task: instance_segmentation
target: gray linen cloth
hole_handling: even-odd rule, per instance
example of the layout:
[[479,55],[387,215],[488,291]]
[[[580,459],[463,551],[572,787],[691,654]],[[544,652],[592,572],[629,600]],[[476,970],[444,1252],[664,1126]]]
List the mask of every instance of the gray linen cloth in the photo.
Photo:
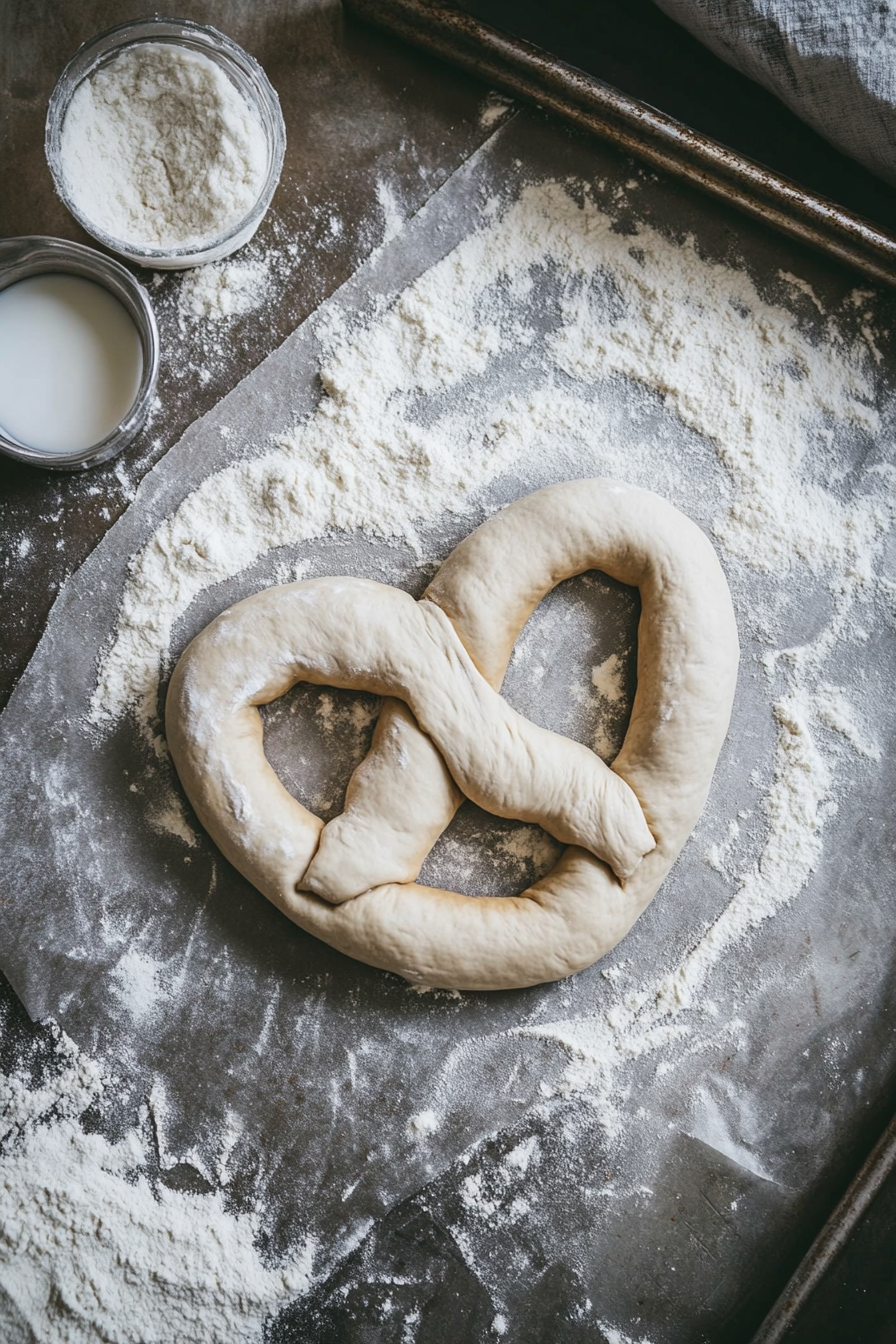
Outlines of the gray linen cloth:
[[896,186],[896,0],[655,0],[658,6],[723,59],[779,97],[794,112],[838,148]]

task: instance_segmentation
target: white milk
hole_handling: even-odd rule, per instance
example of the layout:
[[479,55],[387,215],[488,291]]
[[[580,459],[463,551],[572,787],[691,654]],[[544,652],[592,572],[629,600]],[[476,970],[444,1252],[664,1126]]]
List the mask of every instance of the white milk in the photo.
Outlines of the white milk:
[[117,427],[135,401],[144,365],[139,332],[125,308],[104,286],[71,274],[52,273],[23,279],[0,292],[0,427],[10,439],[48,454],[82,450],[96,444]]

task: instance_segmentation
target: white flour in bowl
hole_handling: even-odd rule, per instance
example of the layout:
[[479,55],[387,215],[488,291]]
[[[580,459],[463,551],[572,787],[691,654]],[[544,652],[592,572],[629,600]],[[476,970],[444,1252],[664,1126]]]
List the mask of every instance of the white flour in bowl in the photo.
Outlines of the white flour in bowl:
[[216,63],[202,53],[169,44],[141,44],[124,51],[84,81],[74,93],[62,127],[60,152],[62,172],[74,205],[104,234],[133,246],[177,248],[219,236],[239,223],[257,201],[264,183],[268,161],[267,143],[260,119]]

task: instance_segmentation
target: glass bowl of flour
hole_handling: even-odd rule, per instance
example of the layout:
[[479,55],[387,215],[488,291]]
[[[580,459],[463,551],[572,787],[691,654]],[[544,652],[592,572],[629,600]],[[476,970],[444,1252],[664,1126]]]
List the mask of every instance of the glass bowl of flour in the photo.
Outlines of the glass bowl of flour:
[[85,230],[109,249],[141,265],[164,269],[186,268],[218,260],[237,250],[254,235],[270,203],[280,177],[285,149],[285,128],[277,95],[258,62],[224,34],[188,20],[151,18],[118,25],[82,46],[66,66],[50,100],[46,130],[46,155],[59,196]]

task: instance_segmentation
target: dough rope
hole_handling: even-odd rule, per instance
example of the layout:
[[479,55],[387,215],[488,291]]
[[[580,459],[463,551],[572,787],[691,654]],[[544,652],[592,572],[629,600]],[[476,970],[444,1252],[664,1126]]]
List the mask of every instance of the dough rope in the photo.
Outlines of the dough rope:
[[[712,545],[691,521],[657,496],[615,481],[594,479],[549,487],[510,504],[452,551],[419,603],[399,590],[361,579],[328,578],[270,588],[221,613],[187,648],[171,678],[165,724],[174,763],[200,820],[231,862],[297,924],[345,953],[424,985],[463,989],[515,988],[561,978],[594,962],[624,936],[660,885],[701,812],[729,721],[739,657],[731,598]],[[625,742],[611,769],[580,744],[538,727],[513,711],[498,693],[516,639],[537,604],[560,581],[594,567],[640,590],[638,685]],[[259,706],[275,699],[300,680],[386,695],[370,751],[350,779],[344,813],[325,826],[287,792],[264,756]],[[537,822],[569,846],[549,874],[517,898],[477,898],[421,886],[414,882],[426,855],[465,795],[498,815]]]

